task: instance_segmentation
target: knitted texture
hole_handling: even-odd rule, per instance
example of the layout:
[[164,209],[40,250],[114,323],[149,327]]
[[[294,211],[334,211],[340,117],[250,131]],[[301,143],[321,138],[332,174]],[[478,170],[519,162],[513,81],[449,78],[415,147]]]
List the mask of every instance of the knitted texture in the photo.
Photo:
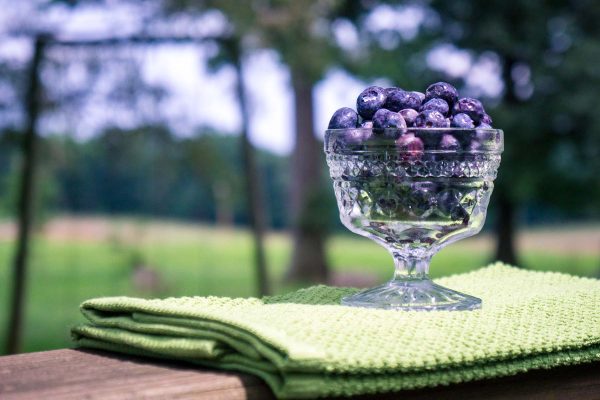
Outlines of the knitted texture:
[[155,357],[180,359],[211,367],[252,373],[264,379],[279,398],[309,398],[386,392],[427,387],[509,375],[531,370],[600,360],[600,281],[556,273],[527,271],[500,264],[495,264],[474,272],[438,279],[439,284],[480,297],[483,302],[481,311],[410,312],[367,309],[339,306],[340,298],[357,290],[317,286],[280,296],[257,298],[188,297],[151,300],[123,297],[100,298],[85,301],[80,308],[90,323],[73,328],[73,337],[80,346]]

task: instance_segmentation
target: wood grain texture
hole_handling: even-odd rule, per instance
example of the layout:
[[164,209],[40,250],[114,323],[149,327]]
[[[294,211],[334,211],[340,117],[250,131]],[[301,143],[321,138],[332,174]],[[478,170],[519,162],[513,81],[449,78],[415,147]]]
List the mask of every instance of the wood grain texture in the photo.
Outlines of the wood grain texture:
[[[65,349],[59,350],[0,357],[0,400],[40,399],[182,399],[272,399],[273,395],[267,386],[259,379],[250,375],[209,370],[182,363],[159,361],[95,351]],[[427,399],[464,400],[487,399],[496,400],[503,399],[520,400],[565,399],[600,400],[600,362],[580,366],[533,372],[505,378],[481,381],[424,390],[408,391],[380,396],[361,396],[353,399]]]

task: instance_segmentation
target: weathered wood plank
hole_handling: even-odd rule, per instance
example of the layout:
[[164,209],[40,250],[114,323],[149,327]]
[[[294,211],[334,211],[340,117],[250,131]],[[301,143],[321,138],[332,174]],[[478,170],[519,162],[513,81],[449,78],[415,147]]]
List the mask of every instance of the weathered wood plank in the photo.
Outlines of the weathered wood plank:
[[58,350],[45,352],[24,354],[0,358],[0,400],[23,399],[184,399],[188,398],[221,399],[273,398],[271,392],[260,379],[248,375],[202,370],[196,367],[181,363],[163,362],[133,357],[126,357],[109,353],[75,350]]
[[[102,352],[78,350],[58,350],[0,357],[0,400],[44,399],[237,399],[270,399],[274,396],[262,381],[253,376],[208,370],[182,363],[157,361]],[[600,400],[600,363],[542,371],[536,371],[511,377],[416,391],[406,391],[400,396],[404,399],[415,400],[437,398],[451,400],[489,399],[493,400],[506,399],[572,399]],[[398,399],[397,393],[376,398]],[[357,399],[375,398],[366,396]]]

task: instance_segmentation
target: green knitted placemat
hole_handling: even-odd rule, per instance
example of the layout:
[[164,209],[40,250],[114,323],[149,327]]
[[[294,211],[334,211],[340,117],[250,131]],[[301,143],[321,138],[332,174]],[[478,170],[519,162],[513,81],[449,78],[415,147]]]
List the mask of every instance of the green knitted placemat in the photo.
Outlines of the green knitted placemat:
[[600,360],[600,281],[556,273],[527,271],[500,264],[495,264],[476,271],[437,280],[442,285],[480,297],[484,301],[481,311],[411,312],[367,309],[339,306],[340,297],[357,290],[317,286],[280,296],[257,298],[188,297],[151,300],[123,297],[100,298],[85,301],[80,308],[90,323],[75,327],[72,332],[77,345],[132,354],[185,360],[207,366],[251,373],[263,378],[280,398],[309,398],[322,396],[368,394],[427,387],[516,374],[524,371]]

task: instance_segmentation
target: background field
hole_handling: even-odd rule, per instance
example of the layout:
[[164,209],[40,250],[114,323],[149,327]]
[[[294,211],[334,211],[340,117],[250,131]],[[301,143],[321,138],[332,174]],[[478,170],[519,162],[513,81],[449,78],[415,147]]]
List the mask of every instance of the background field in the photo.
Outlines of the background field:
[[[125,294],[149,297],[205,295],[236,296],[250,296],[256,294],[252,266],[252,244],[249,232],[242,229],[224,229],[165,221],[161,222],[130,219],[82,218],[61,217],[52,220],[36,235],[29,278],[24,347],[25,352],[70,346],[67,327],[79,321],[78,304],[86,298]],[[600,228],[583,226],[549,230],[542,229],[525,231],[519,237],[519,244],[523,250],[521,263],[524,267],[538,270],[561,271],[584,276],[596,276],[600,270],[598,247],[600,243]],[[338,234],[328,241],[328,256],[334,271],[333,283],[348,285],[370,285],[389,278],[392,271],[391,260],[386,251],[368,240],[352,235]],[[492,245],[491,238],[483,234],[445,248],[432,262],[431,275],[435,277],[472,270],[489,262]],[[268,235],[267,252],[271,278],[277,292],[294,289],[281,284],[283,272],[289,259],[290,241],[285,232]],[[8,223],[0,224],[0,310],[7,310],[9,268],[11,264],[13,227]],[[135,269],[136,264],[139,271],[159,280],[152,288],[140,281]],[[6,315],[3,311],[0,315],[0,326],[6,327]]]

